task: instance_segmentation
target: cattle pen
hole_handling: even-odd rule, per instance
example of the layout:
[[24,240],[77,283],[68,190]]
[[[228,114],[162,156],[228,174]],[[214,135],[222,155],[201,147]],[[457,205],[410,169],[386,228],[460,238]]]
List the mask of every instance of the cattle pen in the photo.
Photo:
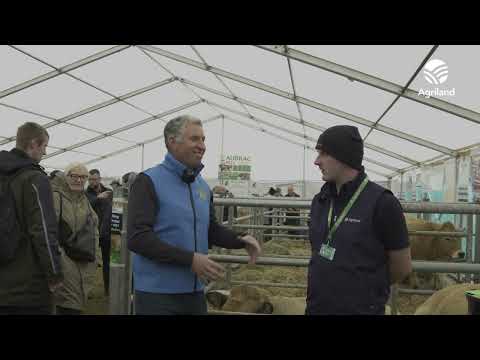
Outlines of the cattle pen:
[[[243,231],[247,230],[262,243],[264,238],[264,230],[269,229],[273,231],[270,235],[286,237],[286,235],[278,233],[282,230],[294,230],[306,232],[309,228],[305,226],[311,201],[304,199],[287,200],[283,198],[275,199],[243,198],[221,199],[215,197],[214,202],[217,219],[221,220],[224,207],[228,207],[228,220],[222,223],[233,229]],[[458,214],[466,217],[466,226],[465,231],[452,232],[430,231],[409,231],[409,235],[445,235],[467,238],[465,262],[412,261],[413,270],[417,272],[432,273],[464,274],[463,282],[469,282],[480,277],[480,204],[452,203],[410,202],[400,201],[405,213],[435,213]],[[126,247],[127,200],[123,200],[123,226],[121,234],[121,247],[119,263],[112,264],[110,279],[111,283],[111,292],[109,308],[109,314],[134,314],[132,283],[131,254]],[[290,283],[233,281],[231,264],[248,264],[248,255],[232,255],[230,250],[226,250],[226,254],[210,254],[211,259],[227,265],[226,282],[229,287],[236,285],[252,285],[263,287],[306,288],[306,284]],[[309,262],[309,257],[305,256],[263,256],[257,259],[256,265],[266,266],[307,267]],[[397,313],[396,297],[401,293],[410,294],[432,294],[434,290],[405,289],[392,286],[390,305],[393,314]],[[297,209],[302,212],[298,217],[301,221],[300,226],[280,226],[278,220],[286,216],[281,212],[285,209]],[[233,218],[235,206],[249,209],[250,214]],[[305,234],[290,235],[292,242],[297,238],[306,238]],[[270,216],[272,220],[272,225],[264,225],[264,220]],[[211,314],[223,314],[226,312],[212,311]]]

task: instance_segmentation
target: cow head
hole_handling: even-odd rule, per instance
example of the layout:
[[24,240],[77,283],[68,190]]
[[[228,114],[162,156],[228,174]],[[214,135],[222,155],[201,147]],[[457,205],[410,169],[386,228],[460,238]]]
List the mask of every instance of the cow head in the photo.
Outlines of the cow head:
[[[456,258],[460,258],[462,254],[464,255],[461,250],[461,237],[445,236],[441,236],[434,240],[437,244],[433,247],[437,250],[436,258],[440,260],[446,260]],[[446,222],[448,223],[438,224],[435,230],[439,231],[452,232],[458,231],[455,227],[451,222]]]
[[266,313],[271,314],[273,311],[273,305],[269,301],[269,295],[265,290],[255,287],[246,285],[242,285],[231,289],[230,296],[221,309],[227,311],[251,313]]

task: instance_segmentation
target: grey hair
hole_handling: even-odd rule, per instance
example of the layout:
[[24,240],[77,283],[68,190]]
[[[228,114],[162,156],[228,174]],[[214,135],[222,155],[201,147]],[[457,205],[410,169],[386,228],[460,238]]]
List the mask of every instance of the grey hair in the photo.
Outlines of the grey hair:
[[88,176],[89,173],[87,167],[83,164],[78,162],[75,162],[71,163],[65,167],[64,172],[65,176],[68,176],[72,171],[77,170],[83,174]]
[[183,131],[188,124],[193,124],[197,125],[202,126],[202,121],[195,117],[188,115],[182,115],[171,120],[165,125],[164,130],[164,136],[165,144],[168,150],[168,139],[173,136],[177,142],[183,142]]

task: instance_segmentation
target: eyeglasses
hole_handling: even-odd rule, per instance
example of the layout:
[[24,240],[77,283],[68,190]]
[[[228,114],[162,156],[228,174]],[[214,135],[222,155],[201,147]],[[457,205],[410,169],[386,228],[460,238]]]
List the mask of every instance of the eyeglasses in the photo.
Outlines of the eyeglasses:
[[71,174],[69,175],[71,179],[76,180],[86,181],[88,177],[89,176],[83,175]]

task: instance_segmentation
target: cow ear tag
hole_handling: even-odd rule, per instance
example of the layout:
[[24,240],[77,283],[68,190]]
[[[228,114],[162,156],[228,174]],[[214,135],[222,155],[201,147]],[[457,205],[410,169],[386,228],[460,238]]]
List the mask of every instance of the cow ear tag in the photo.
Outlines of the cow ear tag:
[[319,254],[320,256],[329,260],[333,260],[335,252],[336,249],[332,247],[327,244],[322,244]]

